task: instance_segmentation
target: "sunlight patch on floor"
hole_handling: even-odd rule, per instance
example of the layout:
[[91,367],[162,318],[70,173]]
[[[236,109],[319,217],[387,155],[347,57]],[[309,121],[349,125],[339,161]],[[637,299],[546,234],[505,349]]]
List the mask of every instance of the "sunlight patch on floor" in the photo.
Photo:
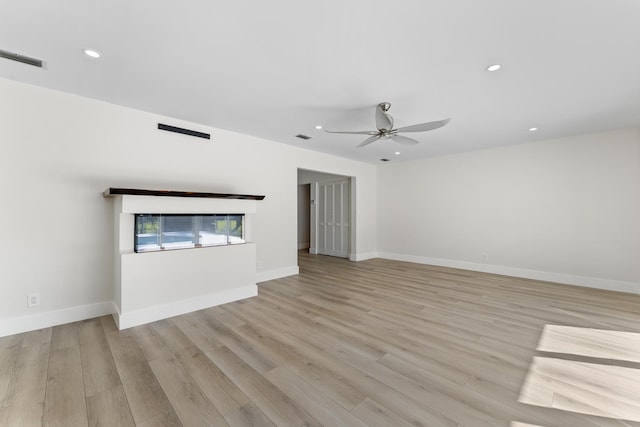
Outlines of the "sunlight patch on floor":
[[541,351],[571,354],[589,357],[600,358],[624,361],[640,362],[640,333],[585,328],[555,325],[545,325],[537,350]]
[[[614,366],[613,361],[640,362],[640,334],[636,333],[593,329],[554,325],[546,325],[539,341],[537,351],[580,356],[581,360],[572,360],[568,358],[547,357],[539,356],[534,358],[520,393],[519,402],[532,405],[603,417],[640,422],[640,369],[624,366]],[[512,427],[528,426],[530,425],[513,421]],[[603,364],[602,359],[609,359],[610,363]]]

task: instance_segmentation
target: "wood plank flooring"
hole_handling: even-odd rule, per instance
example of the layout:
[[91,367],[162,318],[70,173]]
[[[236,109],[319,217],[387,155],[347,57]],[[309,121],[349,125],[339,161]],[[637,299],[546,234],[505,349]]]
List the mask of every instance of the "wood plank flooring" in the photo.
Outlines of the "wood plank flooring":
[[354,263],[341,259],[300,253],[300,275],[259,284],[259,296],[118,332],[111,316],[0,338],[0,426],[316,426],[575,427],[617,426],[640,427],[640,296],[436,267],[377,259]]

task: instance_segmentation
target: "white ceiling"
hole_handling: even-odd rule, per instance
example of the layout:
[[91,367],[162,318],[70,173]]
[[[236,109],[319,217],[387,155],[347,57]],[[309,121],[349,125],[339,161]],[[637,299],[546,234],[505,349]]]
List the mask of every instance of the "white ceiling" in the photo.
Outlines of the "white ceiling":
[[[0,48],[45,60],[45,70],[0,58],[0,76],[220,128],[372,163],[384,157],[396,161],[624,127],[640,126],[640,0],[331,0],[212,1],[124,0],[0,0]],[[365,135],[331,135],[314,128],[319,124],[330,130],[374,130],[374,107],[382,101],[392,102],[390,111],[397,127],[451,117],[451,124],[431,132],[412,134],[422,144],[406,147],[385,139],[357,150]],[[102,58],[93,61],[80,51],[88,46],[102,52]],[[493,62],[502,64],[502,70],[490,74],[484,69]],[[294,137],[300,133],[313,137],[305,141]]]

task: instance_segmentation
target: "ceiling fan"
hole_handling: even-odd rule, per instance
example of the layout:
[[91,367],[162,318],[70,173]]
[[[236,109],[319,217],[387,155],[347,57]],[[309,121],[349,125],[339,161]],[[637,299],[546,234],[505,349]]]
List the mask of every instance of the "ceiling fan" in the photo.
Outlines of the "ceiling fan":
[[377,105],[375,115],[376,125],[377,131],[333,131],[325,130],[329,133],[356,134],[371,135],[356,147],[360,148],[372,143],[379,139],[390,139],[399,143],[412,145],[420,143],[417,140],[397,134],[400,132],[422,132],[434,130],[444,126],[452,119],[449,118],[442,120],[423,123],[394,129],[393,126],[393,119],[391,115],[387,113],[391,105],[389,102],[383,102]]

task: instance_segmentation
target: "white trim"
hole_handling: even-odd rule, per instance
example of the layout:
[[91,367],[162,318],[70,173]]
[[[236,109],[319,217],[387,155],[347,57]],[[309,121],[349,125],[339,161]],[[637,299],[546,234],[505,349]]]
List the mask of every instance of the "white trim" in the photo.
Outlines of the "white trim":
[[282,268],[265,271],[259,272],[256,273],[256,282],[259,283],[280,278],[299,274],[299,266],[291,266]]
[[524,278],[578,286],[629,293],[640,294],[640,283],[622,281],[586,276],[582,276],[563,273],[551,272],[498,265],[484,264],[464,261],[408,255],[382,252],[377,255],[381,258],[424,264],[462,269],[481,272]]
[[92,304],[51,311],[41,312],[23,316],[0,319],[0,337],[45,328],[102,316],[114,313],[115,307],[112,301]]
[[371,252],[367,253],[363,253],[349,254],[349,260],[357,262],[375,258],[379,257],[377,256],[379,255],[375,252]]
[[257,295],[257,286],[255,284],[236,288],[188,299],[168,304],[158,305],[125,313],[118,313],[114,314],[114,319],[120,330],[195,311],[227,303],[246,298],[252,297]]

